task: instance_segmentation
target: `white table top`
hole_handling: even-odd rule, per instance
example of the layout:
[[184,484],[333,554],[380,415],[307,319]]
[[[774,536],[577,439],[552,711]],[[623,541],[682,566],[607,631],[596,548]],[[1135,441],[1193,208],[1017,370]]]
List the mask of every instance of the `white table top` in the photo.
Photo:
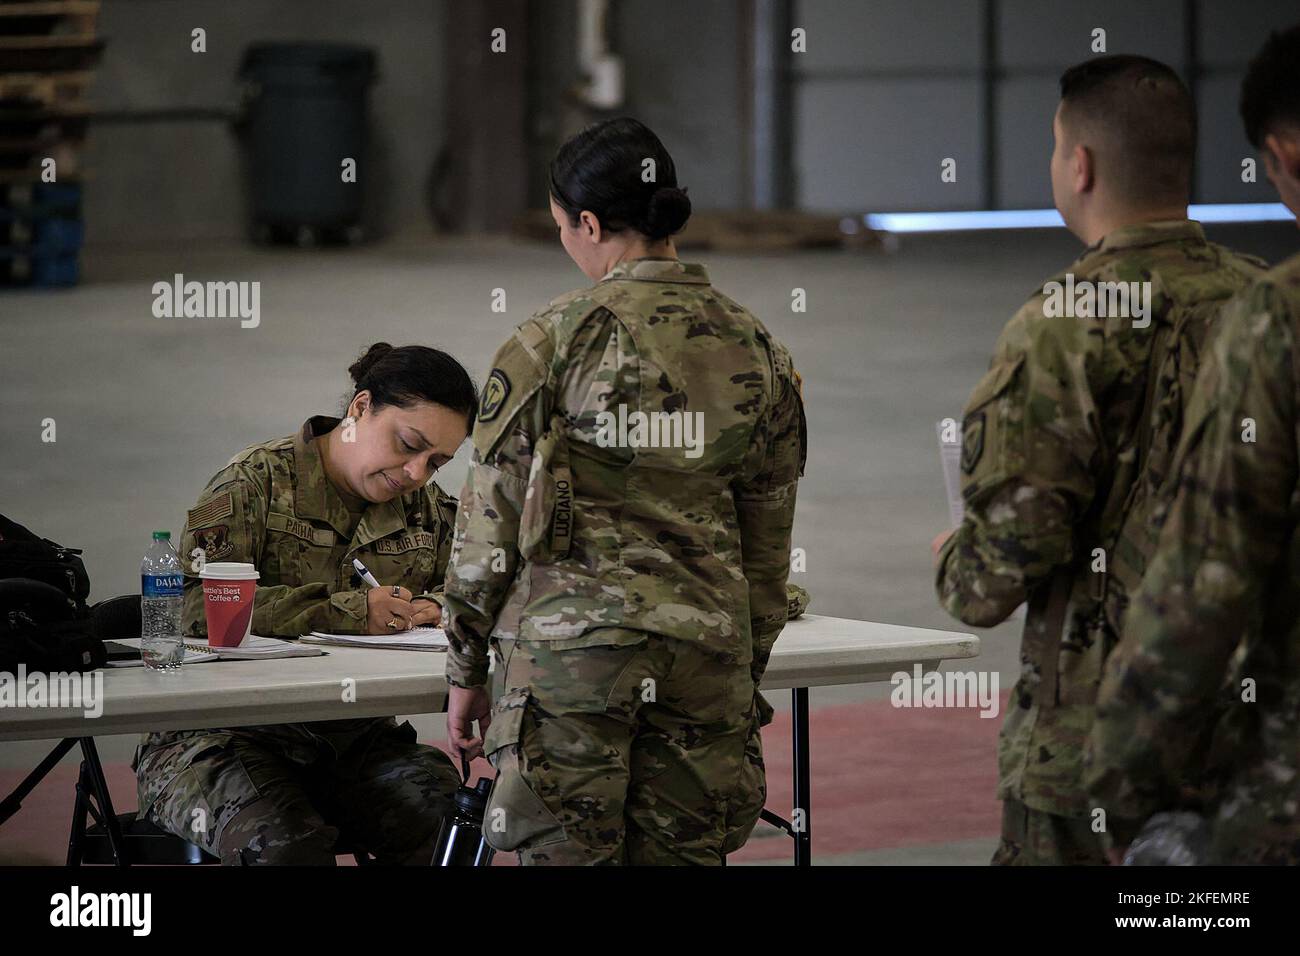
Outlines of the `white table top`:
[[[0,714],[0,741],[114,734],[442,712],[446,701],[445,653],[329,648],[327,656],[256,661],[224,661],[188,665],[175,674],[157,674],[140,667],[104,670],[102,715],[87,719],[81,709],[7,708]],[[762,686],[764,690],[884,681],[920,662],[928,671],[942,661],[977,657],[980,643],[975,635],[809,615],[787,624],[775,647]],[[346,680],[351,679],[353,702],[344,702]]]

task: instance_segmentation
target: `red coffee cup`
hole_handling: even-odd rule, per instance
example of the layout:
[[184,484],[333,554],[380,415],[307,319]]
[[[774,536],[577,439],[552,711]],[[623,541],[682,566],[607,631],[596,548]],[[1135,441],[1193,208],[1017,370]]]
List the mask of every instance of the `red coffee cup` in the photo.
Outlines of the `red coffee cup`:
[[209,645],[216,647],[239,647],[250,634],[257,581],[260,575],[251,563],[216,562],[205,564],[201,573]]

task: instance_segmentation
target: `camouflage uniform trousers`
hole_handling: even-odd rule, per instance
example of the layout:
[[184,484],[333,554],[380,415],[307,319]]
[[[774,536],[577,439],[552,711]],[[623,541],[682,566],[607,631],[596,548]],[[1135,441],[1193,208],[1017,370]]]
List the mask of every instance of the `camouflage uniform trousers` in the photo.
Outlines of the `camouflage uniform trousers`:
[[142,809],[157,826],[199,845],[226,865],[284,864],[333,866],[340,833],[351,846],[363,848],[381,864],[430,865],[443,816],[459,783],[459,775],[447,755],[437,748],[415,743],[415,729],[408,723],[398,727],[392,718],[210,731],[195,735],[169,735],[161,746],[144,747],[136,760]]
[[1021,866],[1107,865],[1102,836],[1092,831],[1090,819],[1061,816],[1030,808],[1016,800],[1008,799],[1003,802],[1002,833],[1000,841],[991,861],[991,865]]
[[495,643],[500,677],[485,749],[498,774],[482,823],[488,842],[501,851],[517,850],[521,864],[720,865],[725,855],[743,844],[757,821],[765,796],[759,723],[772,712],[756,693],[748,665],[690,642],[650,634],[635,644],[636,635],[620,630],[623,643],[557,650],[551,642],[504,640]]

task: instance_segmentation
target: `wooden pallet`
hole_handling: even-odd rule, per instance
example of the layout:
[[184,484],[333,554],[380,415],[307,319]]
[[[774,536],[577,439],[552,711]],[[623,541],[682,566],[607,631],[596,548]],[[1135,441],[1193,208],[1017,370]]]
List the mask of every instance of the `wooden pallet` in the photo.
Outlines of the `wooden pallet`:
[[0,172],[21,176],[27,176],[39,182],[43,169],[43,163],[48,157],[55,160],[58,180],[75,180],[80,174],[82,163],[79,144],[60,142],[40,145],[36,148],[8,149],[0,148]]
[[0,71],[18,72],[84,71],[91,69],[97,63],[105,42],[92,35],[70,35],[66,36],[0,36]]
[[96,31],[101,3],[97,0],[40,0],[36,2],[13,2],[9,0],[0,0],[0,35],[74,34],[79,35],[93,35]]
[[93,71],[74,71],[70,72],[26,72],[0,73],[0,101],[9,100],[31,101],[49,109],[85,109],[83,98],[94,77]]
[[0,153],[11,155],[46,156],[60,156],[63,150],[72,149],[80,149],[85,137],[85,127],[66,131],[57,127],[47,127],[34,135],[18,136],[7,135],[2,125],[0,125]]
[[0,35],[0,51],[36,51],[59,50],[82,47],[94,47],[101,42],[92,34],[78,34],[76,35]]
[[58,126],[81,129],[93,113],[86,104],[78,103],[63,106],[56,104],[52,109],[38,104],[11,104],[0,102],[0,130],[4,130],[12,135],[18,128],[31,129]]
[[[20,169],[10,170],[0,169],[0,185],[35,185],[40,183],[40,169]],[[66,176],[61,169],[58,179],[59,184],[72,183],[83,183],[94,178],[89,170],[82,169],[74,173],[69,172]]]

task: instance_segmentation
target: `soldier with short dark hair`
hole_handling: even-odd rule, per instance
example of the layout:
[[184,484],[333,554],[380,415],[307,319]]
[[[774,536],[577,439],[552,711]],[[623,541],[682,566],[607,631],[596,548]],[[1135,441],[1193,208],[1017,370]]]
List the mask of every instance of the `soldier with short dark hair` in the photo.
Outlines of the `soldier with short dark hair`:
[[1192,96],[1166,65],[1139,56],[1105,56],[1072,67],[1061,78],[1050,172],[1055,203],[1067,226],[1088,248],[1033,296],[1002,330],[989,370],[965,406],[961,465],[965,520],[947,540],[936,539],[937,591],[944,608],[967,624],[992,627],[1028,600],[1019,677],[1000,734],[998,795],[1003,801],[1003,831],[994,864],[1104,864],[1103,843],[1082,782],[1082,754],[1105,658],[1119,636],[1130,590],[1141,577],[1143,548],[1125,546],[1157,497],[1181,419],[1181,392],[1219,307],[1257,276],[1264,265],[1206,241],[1200,225],[1187,219],[1196,127]]
[[[1210,819],[1206,863],[1298,864],[1300,859],[1300,369],[1300,258],[1297,254],[1269,271],[1227,307],[1195,388],[1174,469],[1178,483],[1150,567],[1133,599],[1121,643],[1107,665],[1089,746],[1088,789],[1107,814],[1110,854],[1117,863],[1145,819],[1160,811],[1199,810]],[[1267,173],[1287,207],[1300,218],[1300,25],[1270,37],[1248,68],[1239,102],[1248,138],[1263,156]],[[1204,791],[1199,783],[1213,773],[1215,787]]]
[[[471,755],[484,751],[499,771],[484,818],[485,837],[498,850],[517,850],[524,863],[717,863],[743,843],[759,817],[765,793],[758,728],[772,713],[756,690],[789,610],[786,589],[796,488],[805,458],[802,400],[788,351],[750,313],[713,287],[703,266],[679,262],[671,239],[690,214],[669,153],[652,132],[634,119],[615,119],[591,126],[561,147],[551,167],[551,209],[563,246],[595,286],[562,297],[521,326],[496,355],[473,434],[474,456],[457,520],[455,548],[446,583],[450,745]],[[494,646],[500,684],[494,708],[486,690],[489,642]]]

